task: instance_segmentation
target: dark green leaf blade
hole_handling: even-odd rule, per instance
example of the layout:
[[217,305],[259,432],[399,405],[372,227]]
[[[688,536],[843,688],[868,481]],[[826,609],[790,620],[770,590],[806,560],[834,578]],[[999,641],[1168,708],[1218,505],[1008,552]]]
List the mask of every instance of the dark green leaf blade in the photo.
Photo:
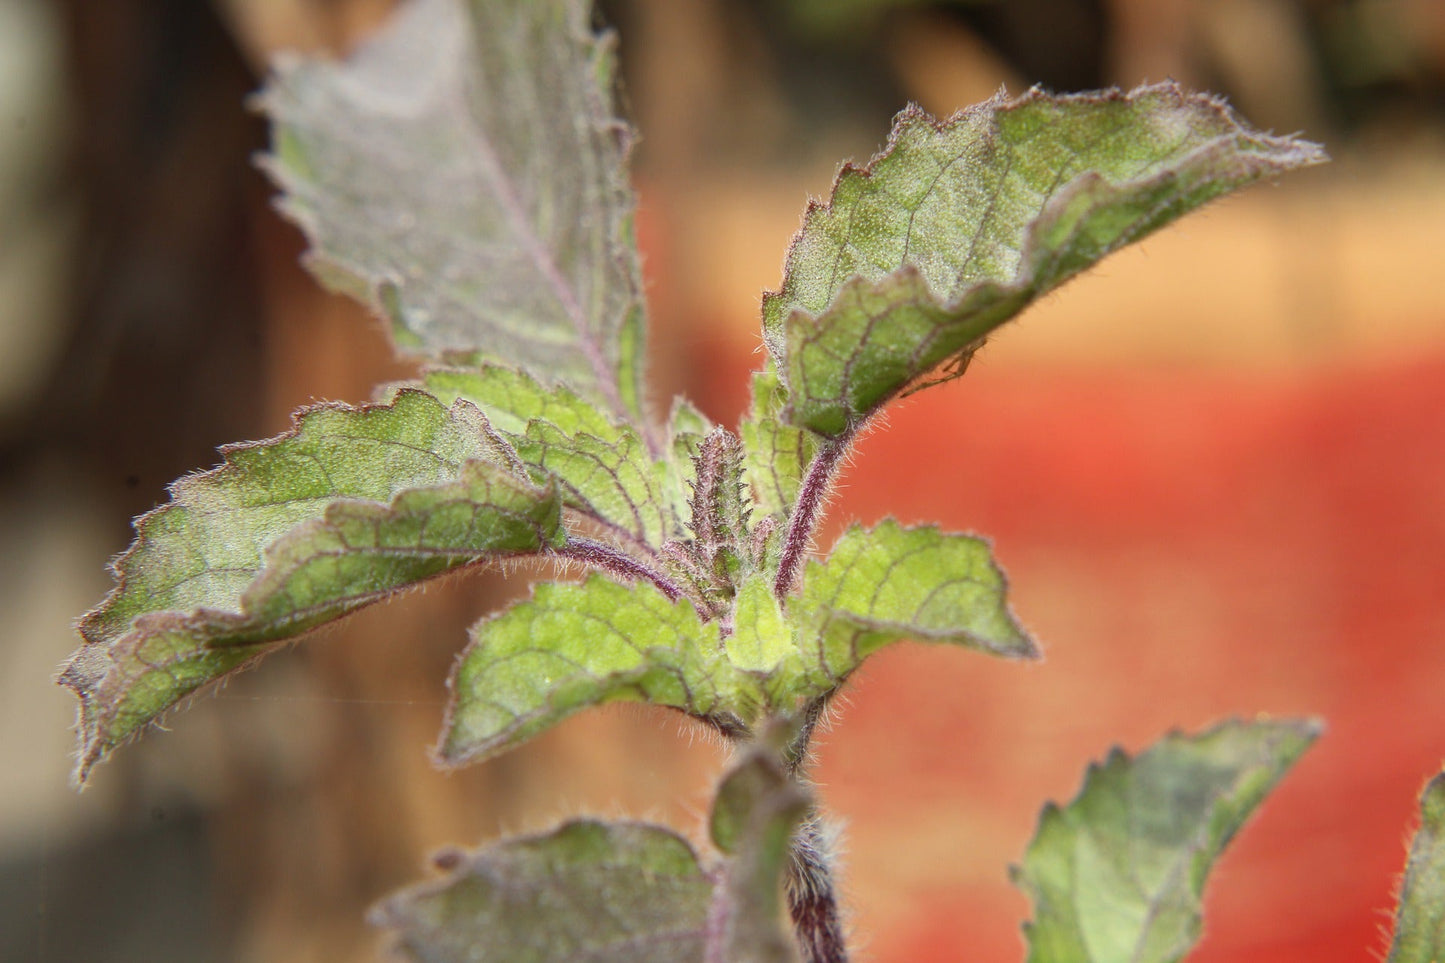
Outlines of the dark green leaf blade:
[[674,963],[730,961],[789,963],[797,958],[789,931],[782,923],[782,884],[794,831],[808,810],[809,800],[771,753],[755,745],[723,780],[714,804],[711,832],[724,858],[705,867],[686,840],[668,829],[643,823],[573,820],[546,834],[507,840],[472,854],[449,852],[438,859],[448,876],[401,891],[372,910],[371,922],[396,931],[396,945],[404,956],[419,963],[469,963],[494,960],[510,963]]
[[649,582],[624,586],[596,574],[583,583],[537,584],[532,598],[478,624],[449,681],[453,696],[438,755],[447,766],[478,761],[534,736],[582,708],[618,700],[642,701],[673,707],[696,716],[732,715],[746,722],[755,716],[763,701],[759,682],[751,675],[733,666],[721,650],[717,623],[703,623],[690,601],[671,602]]
[[1397,913],[1394,939],[1387,963],[1438,963],[1445,960],[1445,772],[1431,779],[1421,797],[1421,823],[1411,847]]
[[536,553],[561,543],[561,500],[555,486],[540,487],[486,461],[482,416],[467,402],[448,408],[422,392],[405,391],[390,406],[321,406],[301,413],[292,432],[271,441],[226,448],[222,467],[174,484],[171,503],[137,521],[138,541],[116,562],[117,589],[79,625],[84,641],[59,678],[82,700],[79,781],[103,755],[189,694],[262,654],[271,646],[432,576],[481,559]]
[[1036,89],[1015,100],[996,98],[940,123],[913,107],[899,116],[886,149],[863,169],[844,167],[828,205],[812,205],[789,253],[782,288],[764,298],[763,325],[769,350],[789,390],[789,421],[835,437],[945,361],[961,365],[982,338],[1036,298],[1103,257],[1214,198],[1258,180],[1326,159],[1317,144],[1265,135],[1246,126],[1220,101],[1163,83],[1133,91],[1054,96]]
[[904,639],[964,645],[992,654],[1016,658],[1037,658],[1037,646],[1011,614],[1006,601],[1006,579],[993,561],[988,543],[976,537],[943,533],[930,526],[907,528],[887,519],[871,530],[854,526],[840,538],[826,560],[809,562],[799,596],[790,604],[803,657],[801,663],[812,687],[830,687],[853,671],[870,654],[885,645]]
[[1015,879],[1034,903],[1034,920],[1025,925],[1032,963],[1168,963],[1182,959],[1197,939],[1201,928],[1201,898],[1206,876],[1221,852],[1263,799],[1316,738],[1321,727],[1313,721],[1260,721],[1248,723],[1231,720],[1195,737],[1173,733],[1134,759],[1116,749],[1103,764],[1091,766],[1079,796],[1065,808],[1048,805]]
[[346,63],[283,62],[260,100],[275,122],[273,152],[266,165],[285,193],[282,209],[305,230],[313,245],[312,267],[325,281],[363,299],[390,318],[398,345],[434,357],[489,358],[524,367],[547,382],[566,381],[616,415],[641,420],[642,298],[632,227],[633,200],[624,167],[630,133],[611,111],[612,37],[592,35],[588,0],[416,0]]
[[371,912],[372,923],[395,930],[399,950],[416,963],[572,963],[704,963],[713,884],[687,841],[669,830],[646,824],[576,820],[544,835],[508,840],[472,855],[451,854],[446,861],[455,864],[446,878],[400,891]]

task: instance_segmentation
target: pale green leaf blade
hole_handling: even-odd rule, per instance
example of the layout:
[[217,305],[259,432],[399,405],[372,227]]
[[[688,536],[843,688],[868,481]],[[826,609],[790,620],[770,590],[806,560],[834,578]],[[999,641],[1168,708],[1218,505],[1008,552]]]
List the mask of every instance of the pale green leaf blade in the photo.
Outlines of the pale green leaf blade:
[[548,422],[535,420],[528,425],[525,434],[512,439],[523,462],[560,481],[565,503],[628,541],[654,550],[680,532],[680,526],[665,499],[667,465],[650,460],[644,440],[628,426],[610,440],[583,433],[570,435]]
[[782,288],[764,298],[763,322],[768,347],[790,392],[788,420],[830,437],[841,434],[946,360],[961,366],[982,338],[1036,298],[1106,256],[1214,198],[1253,182],[1326,159],[1317,144],[1253,131],[1216,99],[1162,83],[1133,91],[1054,96],[1036,89],[1015,100],[996,98],[940,123],[913,107],[899,115],[887,147],[864,168],[844,167],[827,205],[812,204],[789,253]]
[[615,440],[625,427],[569,388],[544,384],[528,373],[504,366],[488,364],[473,368],[433,367],[423,372],[420,383],[424,389],[447,404],[461,398],[477,406],[496,429],[508,435],[522,435],[533,420],[548,422],[565,434],[590,434],[605,440]]
[[1445,960],[1445,772],[1431,779],[1420,799],[1421,824],[1412,843],[1396,917],[1395,935],[1387,963],[1440,963]]
[[78,626],[84,640],[59,679],[81,699],[81,747],[77,778],[83,780],[93,763],[190,693],[262,654],[267,648],[425,579],[482,559],[536,553],[561,543],[561,501],[555,486],[537,486],[485,461],[484,419],[466,402],[448,408],[424,393],[406,390],[388,406],[321,406],[301,413],[292,432],[271,441],[226,448],[222,467],[174,484],[170,503],[137,521],[138,541],[116,562],[117,589]]
[[885,645],[902,639],[957,644],[1009,658],[1036,658],[1038,653],[1035,643],[1018,623],[1007,606],[1005,576],[993,561],[988,543],[977,537],[942,533],[934,527],[907,528],[887,519],[871,530],[854,526],[840,538],[826,560],[809,562],[799,596],[789,606],[795,609],[804,664],[814,684],[829,686],[849,675],[865,657]]
[[794,651],[792,628],[772,592],[770,579],[761,574],[756,574],[744,581],[738,590],[734,605],[731,634],[725,640],[725,651],[731,663],[741,669],[766,675],[779,667]]
[[672,412],[669,421],[669,442],[667,452],[666,498],[675,518],[687,519],[691,510],[691,487],[695,474],[694,460],[705,438],[714,428],[709,419],[685,398],[679,396],[674,399]]
[[1065,809],[1049,804],[1015,878],[1034,903],[1034,919],[1025,926],[1031,963],[1168,963],[1182,959],[1200,935],[1202,889],[1213,863],[1254,810],[1320,733],[1318,722],[1287,721],[1226,722],[1198,736],[1171,734],[1133,760],[1116,749],[1103,764],[1091,766],[1080,794]]
[[755,744],[725,778],[715,799],[709,825],[712,841],[728,857],[720,894],[714,899],[713,928],[722,951],[712,959],[758,963],[788,963],[797,959],[795,942],[784,920],[782,892],[784,877],[792,857],[792,839],[810,810],[811,800],[771,753]]
[[464,399],[478,406],[507,445],[516,462],[530,467],[539,482],[554,476],[562,486],[564,503],[619,539],[654,551],[667,539],[681,534],[682,524],[668,497],[671,469],[665,457],[654,461],[642,436],[630,425],[616,421],[570,389],[542,384],[527,373],[491,364],[475,369],[432,369],[424,372],[420,384],[443,400]]
[[452,867],[445,878],[400,891],[372,911],[372,923],[395,930],[398,951],[418,963],[704,963],[709,913],[714,887],[687,840],[667,829],[645,824],[576,820],[544,835],[507,840],[472,855],[448,854],[443,861]]
[[276,124],[268,168],[285,193],[281,208],[305,230],[313,246],[312,267],[322,279],[365,300],[390,319],[399,346],[434,357],[493,359],[525,368],[543,380],[570,383],[614,414],[641,421],[642,302],[632,223],[634,203],[624,168],[631,133],[612,113],[613,39],[591,33],[589,0],[416,0],[347,62],[283,61],[260,101]]
[[447,765],[461,765],[494,755],[535,735],[585,707],[621,700],[640,701],[676,708],[694,716],[752,719],[763,701],[757,680],[729,664],[722,652],[716,623],[703,623],[690,601],[672,602],[650,583],[622,585],[596,574],[583,583],[539,583],[532,597],[479,624],[450,681],[452,701],[438,754]]
[[817,452],[820,440],[813,433],[790,425],[785,421],[788,394],[770,367],[754,376],[751,408],[740,424],[739,433],[746,451],[745,474],[759,517],[774,516],[781,520],[786,519],[793,508],[806,470]]

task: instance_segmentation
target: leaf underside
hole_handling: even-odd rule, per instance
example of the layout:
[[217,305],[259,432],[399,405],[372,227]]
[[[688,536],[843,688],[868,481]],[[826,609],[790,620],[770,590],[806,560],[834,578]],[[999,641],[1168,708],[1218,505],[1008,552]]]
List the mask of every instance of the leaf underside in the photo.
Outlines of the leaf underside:
[[885,150],[862,169],[844,166],[827,205],[812,203],[788,254],[782,287],[764,298],[763,325],[767,346],[790,393],[787,416],[792,423],[830,437],[842,434],[892,397],[952,358],[955,374],[985,336],[1036,298],[1111,252],[1150,233],[1209,200],[1260,179],[1325,160],[1317,144],[1270,136],[1246,127],[1222,101],[1168,84],[1058,97],[1035,89],[1014,100],[998,97],[939,123],[915,107],[900,113]]
[[1034,838],[1014,876],[1034,904],[1034,920],[1025,925],[1030,963],[1166,963],[1182,959],[1200,935],[1202,890],[1210,868],[1235,833],[1320,732],[1318,723],[1307,721],[1231,721],[1197,736],[1171,734],[1133,760],[1117,749],[1103,763],[1091,766],[1080,794],[1066,807],[1046,806]]
[[369,303],[390,319],[398,346],[436,359],[491,360],[524,368],[551,383],[566,383],[615,415],[641,421],[642,305],[640,275],[632,231],[633,199],[625,168],[631,133],[612,113],[613,37],[592,35],[589,0],[413,0],[379,35],[344,63],[283,60],[260,100],[274,122],[274,144],[266,166],[285,192],[282,210],[302,227],[311,242],[311,266],[322,280]]
[[137,520],[138,540],[114,565],[118,587],[79,627],[84,641],[60,677],[81,699],[80,781],[99,758],[190,693],[239,667],[276,644],[425,579],[481,560],[540,552],[560,541],[561,499],[555,485],[538,485],[485,461],[484,420],[469,402],[447,408],[427,394],[406,390],[389,405],[364,407],[322,406],[301,413],[292,432],[271,441],[230,447],[220,468],[176,482],[170,503]]
[[1421,823],[1411,847],[1397,913],[1394,939],[1387,963],[1438,963],[1445,960],[1445,772],[1431,779],[1420,799]]
[[506,840],[474,854],[450,854],[448,876],[398,892],[372,911],[372,923],[394,930],[397,949],[416,963],[574,963],[711,963],[722,960],[758,963],[791,963],[796,957],[790,935],[782,924],[781,885],[793,833],[808,808],[808,797],[784,774],[777,760],[754,748],[731,770],[719,789],[710,826],[723,858],[706,866],[685,839],[670,830],[647,824],[576,820],[544,835]]

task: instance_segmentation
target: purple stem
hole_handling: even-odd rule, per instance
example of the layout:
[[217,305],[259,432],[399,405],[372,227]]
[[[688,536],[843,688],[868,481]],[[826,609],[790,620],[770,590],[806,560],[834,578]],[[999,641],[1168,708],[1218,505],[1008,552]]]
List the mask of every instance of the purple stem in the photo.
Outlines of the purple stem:
[[792,856],[786,881],[788,904],[804,963],[847,963],[848,955],[845,936],[826,844],[821,834],[816,814],[809,814],[792,843]]
[[597,567],[629,580],[644,579],[656,585],[671,601],[675,601],[685,593],[678,585],[661,573],[650,568],[623,552],[605,543],[584,538],[569,537],[567,542],[553,553],[553,555]]
[[791,594],[803,561],[806,556],[813,531],[820,517],[822,506],[831,486],[832,479],[856,432],[856,426],[824,442],[809,466],[800,486],[798,497],[788,522],[780,564],[774,586],[774,595],[781,603]]

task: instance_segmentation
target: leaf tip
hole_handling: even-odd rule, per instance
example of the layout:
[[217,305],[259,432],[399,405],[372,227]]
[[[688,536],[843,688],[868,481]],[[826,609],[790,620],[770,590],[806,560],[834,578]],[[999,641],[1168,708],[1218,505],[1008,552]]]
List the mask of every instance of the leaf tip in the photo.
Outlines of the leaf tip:
[[71,786],[78,790],[85,788],[91,771],[104,757],[109,749],[100,738],[93,699],[94,690],[104,676],[109,659],[93,645],[83,644],[60,668],[54,678],[55,684],[70,691],[78,701],[76,721],[74,727],[77,737],[74,766],[70,776]]

